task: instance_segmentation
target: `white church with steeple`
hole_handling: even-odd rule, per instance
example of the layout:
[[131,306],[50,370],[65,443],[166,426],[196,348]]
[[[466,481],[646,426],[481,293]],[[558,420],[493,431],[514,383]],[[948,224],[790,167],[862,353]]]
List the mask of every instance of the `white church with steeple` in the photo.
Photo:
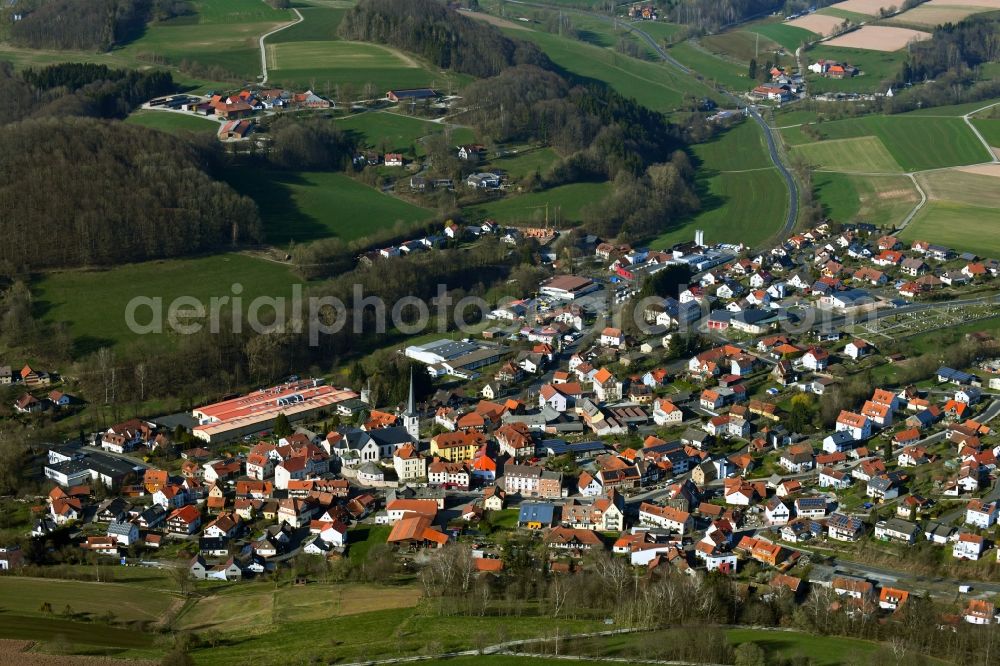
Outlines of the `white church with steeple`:
[[414,393],[413,372],[411,368],[408,399],[406,411],[401,415],[402,424],[406,431],[415,441],[419,441],[420,437],[419,428],[419,415],[416,410]]

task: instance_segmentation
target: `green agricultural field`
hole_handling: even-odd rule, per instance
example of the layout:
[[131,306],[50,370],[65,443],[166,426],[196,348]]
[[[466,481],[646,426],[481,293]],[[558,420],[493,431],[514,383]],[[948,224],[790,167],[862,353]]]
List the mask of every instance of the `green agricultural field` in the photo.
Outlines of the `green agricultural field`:
[[839,222],[865,221],[881,226],[891,226],[899,223],[913,208],[920,198],[910,179],[904,176],[858,176],[834,173],[815,173],[813,179],[816,196],[830,218]]
[[793,151],[799,154],[810,164],[817,168],[837,171],[887,173],[903,171],[880,139],[874,136],[858,137],[823,141],[814,143],[804,143],[794,147]]
[[210,587],[204,591],[205,595],[178,617],[175,626],[181,630],[224,630],[235,622],[271,625],[274,617],[290,622],[318,620],[383,610],[415,607],[420,599],[420,589],[412,586],[382,587],[360,584],[334,584],[314,583],[306,586],[287,586],[276,589],[269,585],[249,585],[219,586],[217,591]]
[[216,133],[220,126],[218,122],[207,118],[190,114],[161,111],[137,110],[128,116],[124,122],[142,126],[170,133],[192,132],[199,133]]
[[[158,261],[118,266],[106,271],[72,271],[49,273],[37,279],[32,285],[37,310],[46,322],[67,322],[78,354],[93,352],[99,348],[139,337],[127,329],[124,317],[127,303],[134,297],[161,297],[165,311],[174,298],[190,295],[207,303],[212,296],[230,296],[233,283],[242,284],[245,305],[257,295],[286,296],[291,295],[291,284],[298,282],[287,267],[237,254],[224,254],[209,257]],[[169,335],[147,336],[158,344],[166,344]]]
[[878,644],[861,640],[829,636],[819,636],[797,632],[758,630],[760,629],[728,629],[726,633],[727,638],[734,646],[746,642],[754,642],[766,651],[769,661],[780,659],[790,659],[797,656],[804,656],[817,666],[840,666],[872,653],[878,648]]
[[[956,117],[977,111],[993,104],[1000,103],[1000,99],[992,99],[953,105],[928,107],[915,110],[901,114],[903,116],[941,116]],[[984,114],[989,112],[985,110]]]
[[938,243],[958,250],[974,252],[981,255],[1000,257],[1000,233],[996,233],[1000,226],[1000,211],[996,208],[977,206],[943,201],[931,201],[923,208],[900,235],[907,240],[925,240],[932,243]]
[[380,45],[358,42],[328,41],[305,41],[267,44],[269,68],[274,82],[295,88],[316,88],[325,92],[340,84],[348,84],[359,87],[372,82],[382,95],[385,89],[430,86],[442,86],[449,77],[424,68],[411,58],[398,51]]
[[737,91],[743,91],[754,87],[757,83],[749,78],[748,68],[731,62],[699,48],[688,42],[682,42],[670,48],[669,53],[681,63],[697,72],[709,81],[713,81],[730,90]]
[[767,22],[748,25],[742,29],[748,32],[759,34],[783,46],[788,52],[793,53],[803,43],[807,43],[815,40],[819,37],[808,30],[780,22]]
[[816,121],[823,115],[819,112],[815,111],[798,110],[793,108],[790,110],[786,107],[774,112],[769,124],[773,127],[778,128],[787,128],[806,123],[811,123]]
[[655,39],[661,41],[665,40],[669,41],[683,29],[682,25],[661,21],[644,21],[637,26]]
[[335,8],[319,6],[300,6],[299,10],[303,17],[303,21],[272,36],[267,38],[267,43],[279,43],[313,41],[329,41],[338,39],[337,30],[346,12],[346,8]]
[[[0,639],[32,640],[44,643],[59,638],[64,640],[64,645],[69,645],[72,652],[91,653],[97,647],[112,650],[117,656],[126,657],[131,655],[148,656],[156,638],[153,634],[127,629],[113,627],[99,623],[75,621],[61,618],[57,615],[46,617],[29,617],[4,613],[3,621],[0,625]],[[102,608],[102,612],[115,609],[114,603],[110,603]],[[25,665],[32,662],[24,660]]]
[[[824,139],[841,139],[868,136],[877,137],[903,170],[912,171],[979,163],[992,158],[961,118],[930,118],[899,115],[895,116],[871,116],[820,123],[814,126]],[[864,170],[859,167],[847,170]]]
[[504,197],[487,203],[468,207],[463,212],[475,220],[489,218],[499,222],[516,224],[520,223],[533,225],[544,222],[547,208],[549,222],[562,225],[581,221],[581,212],[586,206],[599,201],[606,197],[610,190],[610,183],[574,183],[555,187],[544,191]]
[[669,230],[650,244],[654,247],[669,246],[677,242],[694,239],[694,229],[703,229],[707,243],[728,242],[743,242],[752,246],[764,242],[784,225],[788,199],[787,189],[778,171],[774,168],[753,171],[720,173],[699,180],[699,194],[702,204],[702,211],[681,225]]
[[336,236],[345,240],[353,240],[369,235],[373,232],[392,228],[399,224],[408,225],[431,218],[432,212],[381,192],[343,174],[335,172],[273,172],[251,169],[244,169],[232,174],[232,184],[236,189],[257,201],[264,224],[266,242],[282,245],[292,241],[299,243]]
[[42,603],[49,603],[54,614],[62,613],[67,605],[79,619],[95,619],[110,610],[114,612],[116,619],[123,621],[158,621],[176,600],[172,595],[140,584],[100,583],[67,580],[18,577],[0,577],[0,607],[5,617],[8,613],[24,616],[33,616],[56,619],[41,610]]
[[532,30],[503,30],[509,36],[535,42],[557,65],[581,78],[602,81],[623,95],[634,98],[640,103],[654,110],[667,111],[680,107],[686,94],[701,97],[717,97],[708,87],[679,72],[662,62],[646,62],[618,53],[611,49],[602,48],[555,35]]
[[855,23],[867,22],[871,20],[871,16],[833,7],[828,6],[817,10],[817,14],[832,16],[843,19],[849,19]]
[[989,118],[983,119],[977,118],[972,120],[973,124],[982,135],[989,145],[995,148],[1000,148],[1000,119],[996,118]]
[[[444,131],[446,126],[419,118],[386,111],[369,111],[334,120],[337,127],[344,131],[356,134],[361,145],[376,148],[385,147],[381,152],[400,152],[410,157],[424,154],[420,140],[424,137]],[[466,142],[469,130],[465,128],[449,128],[451,135],[451,141],[457,145]],[[410,149],[415,148],[416,154]]]
[[748,119],[707,142],[691,146],[701,170],[706,172],[737,171],[767,168],[773,166],[765,146],[765,141],[759,126]]
[[155,56],[175,66],[183,62],[196,63],[204,67],[216,67],[239,79],[253,81],[260,73],[260,55],[257,39],[260,35],[295,18],[291,10],[277,10],[261,0],[193,0],[197,15],[180,17],[167,21],[151,24],[139,38],[116,51],[140,61]]
[[[534,616],[455,616],[438,614],[435,609],[418,607],[370,612],[327,619],[277,623],[270,628],[265,625],[254,632],[246,632],[243,623],[231,625],[232,631],[224,632],[218,646],[198,648],[192,655],[199,666],[235,666],[250,663],[308,663],[316,659],[324,662],[363,661],[417,653],[421,651],[442,652],[474,648],[478,636],[489,642],[501,635],[506,639],[523,639],[553,635],[557,629],[564,634],[598,630],[604,626],[600,621],[570,620],[555,620]],[[534,660],[516,661],[503,656],[490,663],[535,663]],[[487,657],[475,657],[478,664]]]
[[711,51],[746,63],[755,58],[760,62],[773,57],[773,53],[782,47],[776,42],[757,33],[749,32],[745,30],[734,30],[700,38],[700,44]]

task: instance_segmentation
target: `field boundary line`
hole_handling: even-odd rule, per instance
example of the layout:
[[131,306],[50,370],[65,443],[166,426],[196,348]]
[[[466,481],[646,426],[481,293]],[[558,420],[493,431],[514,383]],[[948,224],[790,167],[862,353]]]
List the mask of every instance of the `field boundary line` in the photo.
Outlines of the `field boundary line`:
[[259,37],[259,41],[261,68],[260,85],[266,85],[269,75],[268,71],[267,50],[265,43],[266,38],[299,23],[303,22],[304,18],[298,8],[293,7],[292,10],[295,14],[297,18],[294,20],[269,31]]

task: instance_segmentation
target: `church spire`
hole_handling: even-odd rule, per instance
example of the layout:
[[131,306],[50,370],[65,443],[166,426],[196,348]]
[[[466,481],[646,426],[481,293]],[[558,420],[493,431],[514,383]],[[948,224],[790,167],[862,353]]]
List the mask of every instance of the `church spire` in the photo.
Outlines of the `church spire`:
[[413,376],[413,371],[411,367],[409,392],[406,410],[403,415],[403,425],[414,442],[419,442],[419,437],[420,418],[415,406],[415,400]]
[[413,371],[411,366],[408,400],[407,407],[406,415],[413,415],[416,413],[415,406],[414,392]]

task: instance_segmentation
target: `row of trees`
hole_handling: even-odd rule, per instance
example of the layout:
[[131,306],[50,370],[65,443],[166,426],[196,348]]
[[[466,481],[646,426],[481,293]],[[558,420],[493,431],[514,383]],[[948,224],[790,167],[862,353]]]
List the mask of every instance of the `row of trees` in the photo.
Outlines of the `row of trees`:
[[[692,577],[673,570],[650,576],[638,576],[628,562],[602,550],[586,555],[583,570],[570,577],[547,573],[538,563],[548,558],[544,547],[535,541],[512,542],[505,550],[505,573],[497,577],[475,577],[469,546],[455,542],[432,554],[419,574],[427,597],[439,600],[438,611],[443,614],[484,615],[537,613],[552,618],[614,618],[615,625],[651,629],[697,626],[702,633],[701,652],[692,653],[682,648],[688,641],[657,641],[655,646],[643,646],[640,639],[624,649],[634,651],[626,656],[717,663],[781,663],[776,655],[765,661],[748,660],[754,650],[734,651],[718,628],[727,624],[793,628],[820,635],[839,635],[883,642],[884,646],[865,660],[850,663],[929,663],[929,656],[965,664],[987,664],[1000,646],[1000,631],[993,627],[941,626],[941,609],[927,596],[912,595],[890,621],[880,622],[873,606],[868,613],[849,614],[837,609],[839,597],[829,588],[815,586],[805,598],[798,601],[788,590],[777,590],[766,598],[756,595],[744,582],[716,574]],[[745,570],[752,580],[766,581],[768,576],[756,563],[747,563]],[[809,664],[807,659],[793,659],[792,663]],[[586,651],[586,641],[574,647]]]

